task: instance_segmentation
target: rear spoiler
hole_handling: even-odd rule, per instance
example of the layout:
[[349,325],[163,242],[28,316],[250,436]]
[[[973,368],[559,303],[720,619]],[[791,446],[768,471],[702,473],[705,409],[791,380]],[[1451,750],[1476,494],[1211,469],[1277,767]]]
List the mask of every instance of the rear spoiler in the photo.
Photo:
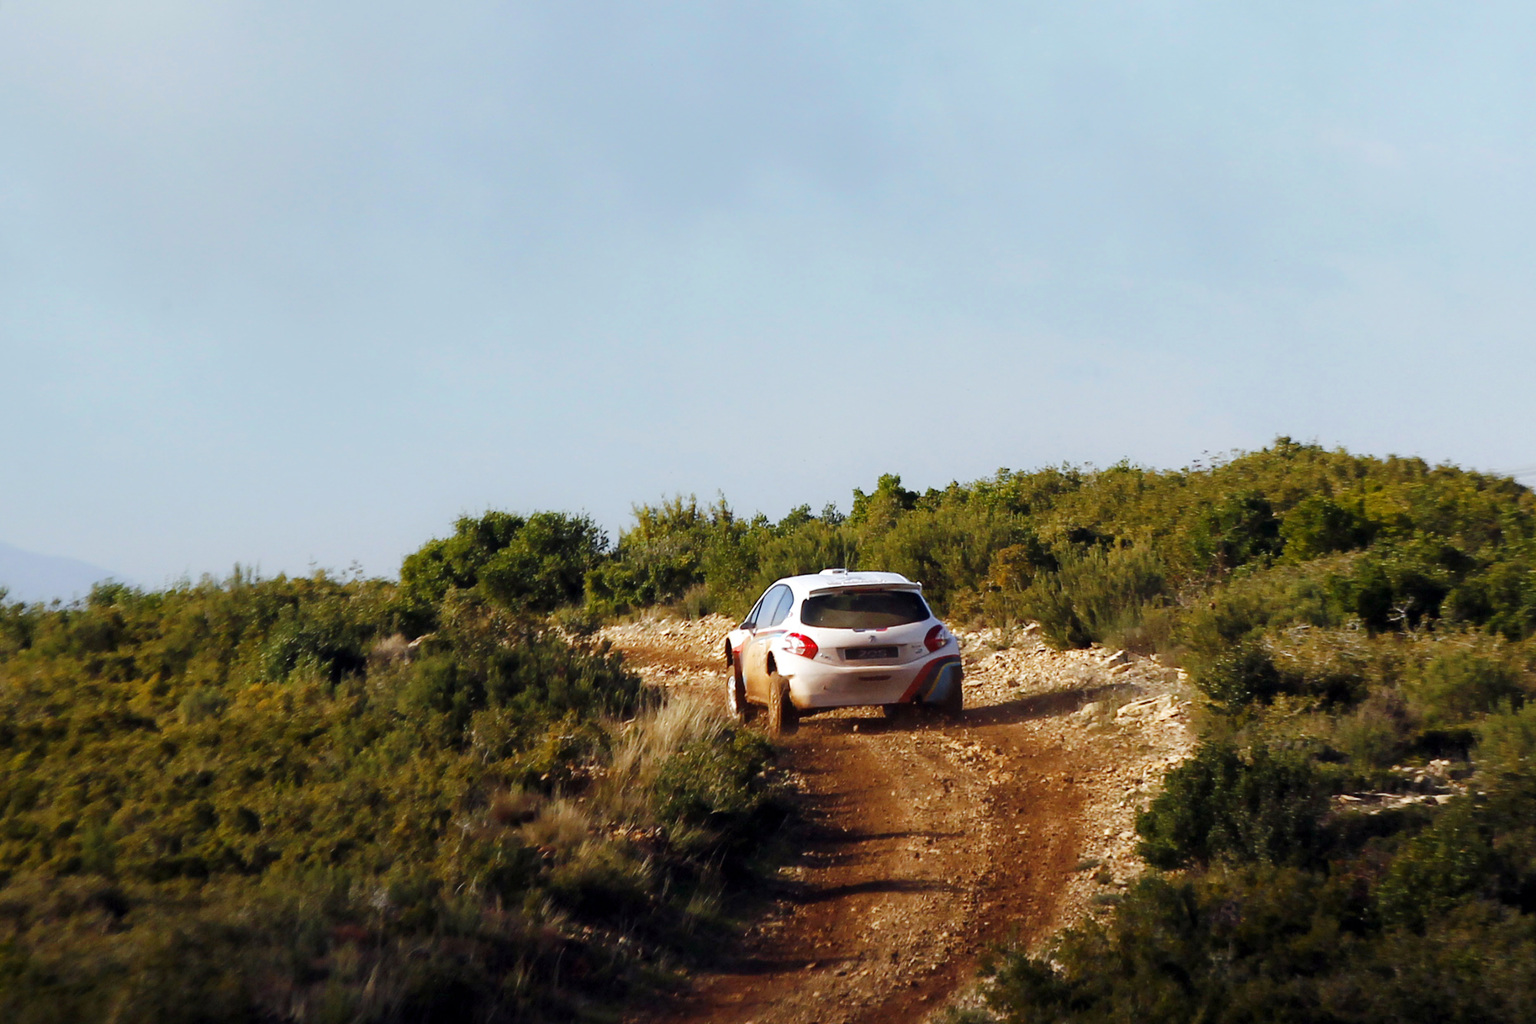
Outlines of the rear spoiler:
[[839,593],[866,590],[892,590],[921,592],[923,584],[914,582],[905,583],[841,583],[807,589],[807,596],[817,596],[832,593]]

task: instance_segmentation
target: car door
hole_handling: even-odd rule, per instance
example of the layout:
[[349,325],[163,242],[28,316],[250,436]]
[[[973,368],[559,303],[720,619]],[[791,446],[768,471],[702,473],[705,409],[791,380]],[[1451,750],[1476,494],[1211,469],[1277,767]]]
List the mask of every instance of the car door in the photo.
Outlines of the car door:
[[764,602],[767,597],[766,591],[738,626],[728,636],[732,661],[732,669],[738,682],[742,683],[745,693],[745,658],[747,646],[750,641],[757,622],[762,616]]
[[752,636],[745,642],[742,661],[744,681],[749,700],[766,704],[768,697],[768,661],[771,643],[782,631],[779,626],[787,615],[792,604],[793,596],[789,586],[778,584],[771,588],[761,600]]

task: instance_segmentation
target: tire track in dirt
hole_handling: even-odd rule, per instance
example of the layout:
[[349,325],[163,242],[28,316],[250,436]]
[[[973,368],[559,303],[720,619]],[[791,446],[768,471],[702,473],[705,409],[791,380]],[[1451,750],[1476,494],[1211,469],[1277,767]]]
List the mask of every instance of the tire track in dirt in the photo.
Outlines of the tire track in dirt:
[[[791,841],[797,852],[772,886],[773,908],[711,972],[692,979],[691,989],[673,1005],[635,1009],[629,1020],[657,1024],[709,1021],[721,1024],[879,1024],[919,1020],[946,1005],[970,983],[987,945],[1008,940],[1034,945],[1120,888],[1137,871],[1128,824],[1167,768],[1187,753],[1189,741],[1171,673],[1152,665],[1127,666],[1105,652],[1050,652],[1027,635],[1012,648],[993,650],[1000,638],[966,635],[967,712],[960,722],[887,722],[876,709],[847,710],[807,719],[785,743],[786,761],[800,794],[800,823]],[[605,634],[652,683],[724,695],[724,676],[711,656],[731,624],[720,618],[695,623],[649,622],[610,628]]]

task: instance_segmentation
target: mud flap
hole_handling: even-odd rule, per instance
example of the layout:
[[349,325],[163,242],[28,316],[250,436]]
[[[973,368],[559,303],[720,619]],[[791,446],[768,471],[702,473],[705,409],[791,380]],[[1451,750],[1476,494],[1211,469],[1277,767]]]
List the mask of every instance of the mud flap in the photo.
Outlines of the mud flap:
[[916,699],[922,703],[947,707],[955,703],[962,684],[963,674],[962,667],[958,660],[945,665],[936,673],[934,679],[918,695]]
[[775,672],[769,679],[769,700],[767,714],[767,729],[769,737],[775,739],[795,733],[798,727],[799,715],[789,696],[787,682]]

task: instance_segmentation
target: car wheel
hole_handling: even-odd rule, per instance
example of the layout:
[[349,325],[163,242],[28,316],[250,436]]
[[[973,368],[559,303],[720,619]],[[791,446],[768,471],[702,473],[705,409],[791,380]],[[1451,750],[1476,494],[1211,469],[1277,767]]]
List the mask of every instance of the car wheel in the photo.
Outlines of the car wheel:
[[780,675],[774,674],[769,679],[769,694],[767,730],[771,739],[795,733],[798,726],[798,714],[789,698],[787,684]]
[[727,694],[728,710],[733,720],[741,724],[749,723],[756,715],[756,708],[748,702],[743,685],[733,670],[728,672],[727,679]]

